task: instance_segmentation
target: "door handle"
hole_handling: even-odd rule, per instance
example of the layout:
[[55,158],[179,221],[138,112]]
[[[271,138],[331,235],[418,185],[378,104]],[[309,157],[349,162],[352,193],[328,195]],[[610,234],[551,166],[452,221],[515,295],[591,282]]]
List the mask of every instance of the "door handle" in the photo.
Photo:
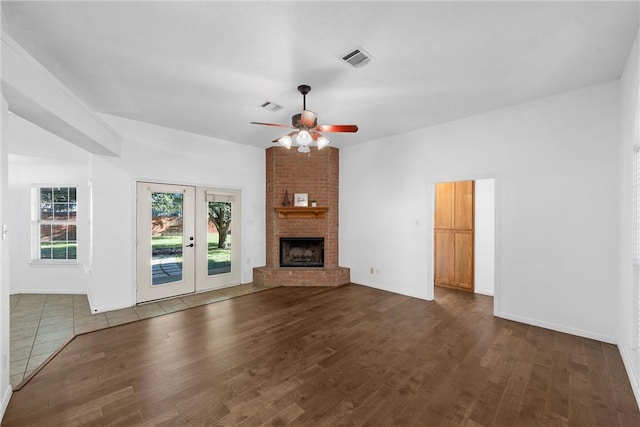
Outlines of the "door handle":
[[192,244],[186,245],[186,247],[194,247],[194,243],[190,243]]

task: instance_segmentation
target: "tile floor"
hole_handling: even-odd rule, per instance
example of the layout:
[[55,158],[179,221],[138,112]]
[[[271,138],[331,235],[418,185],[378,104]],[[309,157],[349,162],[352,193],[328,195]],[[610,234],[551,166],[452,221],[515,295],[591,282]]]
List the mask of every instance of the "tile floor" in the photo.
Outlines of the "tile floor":
[[79,334],[190,308],[260,291],[268,287],[246,284],[227,288],[147,303],[128,308],[96,314],[91,313],[86,295],[36,294],[16,294],[10,296],[10,382],[14,388],[18,385],[73,335]]

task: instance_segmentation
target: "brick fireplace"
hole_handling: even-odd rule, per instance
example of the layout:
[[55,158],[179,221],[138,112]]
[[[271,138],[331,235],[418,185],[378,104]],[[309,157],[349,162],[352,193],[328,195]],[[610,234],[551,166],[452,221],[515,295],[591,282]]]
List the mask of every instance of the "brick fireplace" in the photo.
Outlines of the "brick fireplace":
[[[289,150],[279,146],[266,149],[266,266],[254,268],[253,273],[254,284],[265,285],[304,286],[339,286],[350,282],[350,269],[338,266],[338,232],[339,150],[332,147],[326,147],[320,150],[312,146],[310,154],[300,153],[294,148]],[[280,254],[281,250],[280,243],[281,238],[299,239],[304,238],[323,238],[323,267],[281,267]],[[293,207],[294,193],[308,193],[309,207]],[[283,206],[285,191],[288,193],[291,206]],[[317,208],[311,207],[311,200],[317,200]]]

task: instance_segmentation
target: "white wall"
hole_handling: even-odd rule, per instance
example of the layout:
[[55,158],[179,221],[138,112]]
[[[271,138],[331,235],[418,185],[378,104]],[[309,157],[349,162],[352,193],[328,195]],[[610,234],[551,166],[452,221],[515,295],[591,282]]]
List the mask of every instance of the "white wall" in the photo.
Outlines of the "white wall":
[[495,213],[495,179],[491,178],[487,179],[479,179],[475,180],[475,204],[474,209],[475,213],[474,238],[474,284],[475,292],[486,295],[494,295],[494,277],[495,225],[494,221]]
[[241,281],[245,283],[252,281],[252,268],[265,263],[264,206],[265,171],[264,150],[113,117],[104,117],[126,134],[120,158],[90,154],[15,115],[10,115],[9,125],[10,173],[10,225],[21,235],[30,237],[30,188],[33,183],[47,183],[78,186],[79,208],[79,242],[78,265],[52,266],[30,264],[30,239],[13,240],[11,250],[11,292],[87,293],[94,313],[129,306],[135,304],[135,181],[142,180],[237,189],[242,191],[242,226],[243,232]]
[[620,164],[619,185],[621,196],[621,202],[619,206],[619,252],[620,290],[618,303],[619,315],[619,339],[618,346],[637,400],[640,406],[640,352],[637,346],[637,339],[632,336],[637,332],[633,326],[638,320],[636,311],[638,306],[633,304],[638,298],[638,283],[633,281],[633,271],[632,267],[633,253],[633,203],[634,199],[632,183],[633,179],[631,160],[634,146],[640,143],[638,136],[638,119],[640,115],[639,100],[640,85],[639,56],[639,36],[637,35],[625,67],[621,80],[622,105],[621,112],[621,142],[619,146]]
[[[473,177],[495,177],[497,182],[496,240],[497,254],[495,311],[499,316],[611,342],[617,340],[618,272],[617,266],[618,236],[616,205],[620,201],[617,193],[619,160],[615,148],[619,140],[620,82],[615,81],[419,130],[341,150],[340,225],[340,264],[351,268],[353,282],[427,299],[432,285],[432,183]],[[395,218],[391,230],[380,227],[389,218]],[[369,274],[371,265],[379,269],[379,274]]]
[[[9,357],[10,348],[9,325],[10,304],[9,289],[9,234],[4,236],[2,229],[8,222],[8,166],[7,131],[6,127],[8,112],[8,104],[3,94],[0,98],[0,423],[10,400],[12,390],[9,381],[10,376]],[[2,76],[2,49],[0,45],[0,76]],[[2,7],[0,2],[0,13]]]
[[137,180],[238,189],[242,190],[242,263],[241,282],[252,282],[252,268],[265,264],[265,167],[264,150],[114,117],[104,116],[106,120],[124,136],[121,158],[92,155],[90,164],[93,193],[93,243],[92,282],[89,295],[93,311],[102,311],[134,305],[135,299],[135,184]]
[[[9,165],[8,187],[10,200],[9,211],[9,222],[12,229],[18,230],[23,239],[12,239],[10,255],[10,293],[69,293],[80,294],[87,293],[89,285],[89,277],[85,272],[89,265],[88,249],[90,245],[89,232],[89,211],[88,207],[89,193],[89,181],[88,154],[79,148],[13,114],[9,114],[7,125],[8,129]],[[77,264],[55,265],[31,262],[31,186],[37,184],[77,187],[78,203],[77,233],[79,250]]]
[[[0,421],[1,421],[11,396],[11,387],[9,381],[10,374],[9,361],[10,342],[9,331],[9,316],[10,312],[9,297],[9,263],[8,259],[10,235],[8,233],[6,239],[0,235]],[[8,176],[7,131],[6,126],[8,113],[6,100],[2,96],[0,107],[0,234],[2,226],[8,223],[8,191],[7,186]],[[15,230],[7,230],[13,235]]]

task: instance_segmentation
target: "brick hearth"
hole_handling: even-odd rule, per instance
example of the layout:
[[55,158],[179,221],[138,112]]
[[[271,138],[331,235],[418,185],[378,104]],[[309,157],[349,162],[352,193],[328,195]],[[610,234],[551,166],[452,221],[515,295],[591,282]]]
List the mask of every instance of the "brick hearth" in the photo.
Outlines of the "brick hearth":
[[[266,266],[253,269],[253,283],[261,285],[308,286],[336,286],[350,283],[350,269],[338,266],[338,234],[339,151],[331,146],[318,151],[314,146],[309,154],[298,153],[295,148],[288,150],[282,147],[273,147],[266,150]],[[279,268],[279,237],[324,237],[325,246],[324,267],[308,268],[291,267],[287,268]],[[316,200],[319,208],[328,208],[320,217],[299,218],[285,217],[281,219],[275,209],[283,206],[284,194],[288,190],[289,198],[293,206],[294,193],[307,193],[309,202]]]

